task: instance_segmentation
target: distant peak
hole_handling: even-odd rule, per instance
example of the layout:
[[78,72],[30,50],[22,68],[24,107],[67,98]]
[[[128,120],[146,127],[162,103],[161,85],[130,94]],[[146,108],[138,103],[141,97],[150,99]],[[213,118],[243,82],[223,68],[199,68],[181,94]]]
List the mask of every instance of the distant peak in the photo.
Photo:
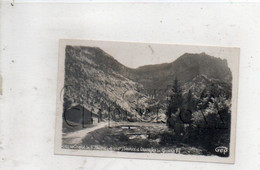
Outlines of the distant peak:
[[109,54],[99,47],[90,47],[96,50],[97,52],[98,53],[102,55],[102,57],[106,56],[107,57],[115,59],[114,58],[114,57]]
[[178,58],[177,59],[176,61],[181,61],[187,59],[196,59],[205,60],[203,59],[209,60],[207,59],[211,60],[212,59],[216,61],[217,60],[221,61],[225,63],[227,63],[226,59],[222,59],[218,57],[212,56],[204,52],[200,52],[202,53],[185,53]]
[[211,56],[204,52],[200,52],[202,53],[185,53],[179,57],[184,57],[187,56],[185,57],[196,56],[204,56],[213,57],[215,56]]
[[79,51],[92,56],[93,57],[106,57],[114,59],[112,56],[99,47],[95,46],[68,46],[71,48],[75,50],[79,50]]

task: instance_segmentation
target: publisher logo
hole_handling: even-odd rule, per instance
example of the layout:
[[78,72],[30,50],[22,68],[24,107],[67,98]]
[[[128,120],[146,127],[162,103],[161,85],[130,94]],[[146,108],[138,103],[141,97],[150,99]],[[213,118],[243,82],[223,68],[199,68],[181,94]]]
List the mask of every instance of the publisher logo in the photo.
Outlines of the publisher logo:
[[228,148],[223,146],[218,146],[220,147],[216,147],[215,150],[216,153],[222,153],[224,155],[228,152]]

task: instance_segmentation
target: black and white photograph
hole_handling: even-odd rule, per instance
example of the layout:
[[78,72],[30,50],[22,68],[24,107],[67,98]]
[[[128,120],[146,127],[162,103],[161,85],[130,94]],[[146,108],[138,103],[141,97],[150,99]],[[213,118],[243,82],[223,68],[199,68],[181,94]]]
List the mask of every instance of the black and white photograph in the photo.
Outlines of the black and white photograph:
[[260,113],[259,109],[260,95],[260,3],[252,0],[134,0],[0,0],[0,170],[147,170],[260,170]]
[[56,138],[55,153],[60,154],[93,156],[152,159],[200,161],[213,162],[233,163],[234,159],[236,112],[239,56],[239,48],[227,47],[198,46],[148,43],[66,40],[60,40],[57,100],[56,131]]

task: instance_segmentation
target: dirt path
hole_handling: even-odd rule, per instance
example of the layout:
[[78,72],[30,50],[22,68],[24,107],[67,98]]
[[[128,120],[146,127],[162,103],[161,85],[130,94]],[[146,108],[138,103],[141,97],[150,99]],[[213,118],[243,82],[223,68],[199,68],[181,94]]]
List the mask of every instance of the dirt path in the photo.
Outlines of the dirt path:
[[100,123],[96,126],[91,128],[88,128],[74,132],[69,133],[67,134],[63,134],[63,143],[66,144],[71,144],[76,145],[82,142],[82,138],[83,140],[88,133],[104,127],[108,126],[108,123],[106,122],[102,122]]

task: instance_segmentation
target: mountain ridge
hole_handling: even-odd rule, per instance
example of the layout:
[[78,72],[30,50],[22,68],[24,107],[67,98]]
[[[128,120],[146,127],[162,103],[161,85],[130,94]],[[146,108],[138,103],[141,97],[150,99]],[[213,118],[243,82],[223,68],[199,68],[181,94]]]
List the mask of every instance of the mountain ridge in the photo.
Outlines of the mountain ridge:
[[[64,108],[70,107],[71,103],[78,103],[84,105],[88,110],[92,110],[97,114],[101,108],[106,116],[108,113],[108,107],[118,108],[117,112],[123,113],[134,120],[147,120],[154,119],[156,115],[160,117],[159,120],[163,120],[167,103],[166,98],[169,87],[173,86],[173,81],[177,78],[182,86],[187,89],[192,86],[198,91],[198,95],[202,90],[199,86],[194,86],[195,82],[209,85],[208,81],[204,81],[202,75],[210,80],[216,79],[218,84],[221,84],[217,88],[221,89],[223,85],[221,85],[222,81],[229,88],[232,78],[230,69],[228,68],[227,61],[216,57],[210,56],[204,53],[196,54],[186,53],[181,56],[172,62],[153,65],[147,65],[136,68],[132,68],[126,67],[105,51],[98,47],[70,46],[66,46],[65,73],[65,85],[71,85],[65,89],[64,102]],[[140,108],[147,108],[151,110],[151,114],[146,111],[140,111]],[[115,116],[118,120],[120,116]],[[160,109],[155,110],[160,106]]]

